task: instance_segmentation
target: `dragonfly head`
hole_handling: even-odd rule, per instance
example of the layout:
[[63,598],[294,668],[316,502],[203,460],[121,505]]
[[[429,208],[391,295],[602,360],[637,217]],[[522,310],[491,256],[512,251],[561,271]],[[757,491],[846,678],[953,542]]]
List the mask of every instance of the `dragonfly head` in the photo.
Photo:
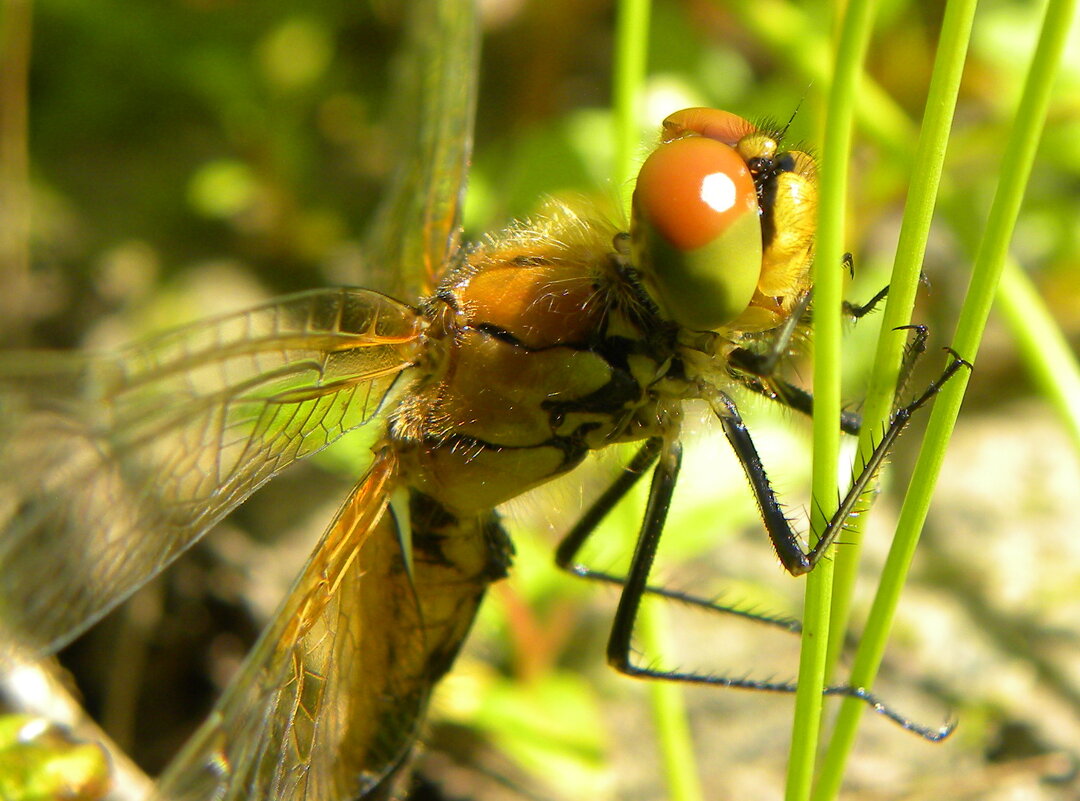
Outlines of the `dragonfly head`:
[[808,153],[782,150],[779,135],[763,131],[737,115],[712,109],[694,108],[674,113],[663,122],[661,143],[642,165],[634,195],[631,230],[631,256],[663,313],[679,325],[695,330],[766,330],[784,321],[784,312],[809,285],[816,211],[816,166]]

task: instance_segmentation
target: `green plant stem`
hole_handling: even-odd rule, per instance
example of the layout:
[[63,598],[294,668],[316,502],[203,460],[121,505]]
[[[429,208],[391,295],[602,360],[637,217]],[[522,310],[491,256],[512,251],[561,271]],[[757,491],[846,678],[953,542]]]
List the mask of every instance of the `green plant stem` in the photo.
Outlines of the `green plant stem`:
[[1069,434],[1076,452],[1080,455],[1080,368],[1076,355],[1029,278],[1013,259],[1007,259],[995,299],[995,308],[1001,315],[1017,343],[1023,359],[1036,385],[1052,404]]
[[[1075,10],[1076,0],[1049,0],[1039,40],[1028,74],[1013,126],[1007,141],[999,183],[975,260],[974,269],[952,344],[960,355],[973,362],[991,308],[1047,112],[1051,91]],[[856,686],[870,686],[876,674],[899,595],[923,525],[944,456],[944,448],[954,427],[968,379],[967,371],[961,371],[937,397],[900,515],[897,532],[867,624],[867,629],[853,663],[851,682]],[[831,781],[821,784],[817,798],[833,798],[838,791],[841,772],[830,766],[845,759],[865,705],[848,698],[842,705],[822,775]]]
[[[671,801],[702,801],[704,797],[694,756],[693,743],[685,708],[683,687],[676,683],[665,681],[650,681],[649,686],[649,697],[667,788],[667,798]],[[644,603],[639,614],[637,632],[646,653],[660,654],[669,653],[670,646],[665,635],[665,610],[658,603]]]
[[649,0],[620,0],[616,22],[616,49],[614,61],[612,94],[614,141],[614,163],[613,179],[622,194],[624,208],[628,209],[635,176],[634,156],[640,144],[638,122],[642,91],[646,73],[651,4]]
[[[871,0],[851,0],[843,20],[833,80],[829,94],[823,140],[820,200],[814,270],[814,433],[811,530],[820,533],[824,528],[826,515],[838,498],[837,469],[839,456],[840,372],[842,274],[841,270],[844,236],[844,212],[857,83],[870,35],[876,4]],[[787,801],[809,798],[820,730],[831,602],[832,560],[823,560],[807,578],[802,645],[786,790]]]
[[[871,379],[863,411],[863,427],[859,441],[857,466],[865,463],[885,430],[893,407],[901,361],[910,332],[896,329],[910,323],[939,185],[977,0],[952,0],[946,6],[935,62],[927,97],[926,112],[912,163],[913,167],[894,263],[889,283],[889,294],[882,318]],[[866,515],[852,518],[844,537],[844,547],[836,549],[836,584],[834,589],[828,675],[832,675],[842,650],[858,568],[866,519]]]

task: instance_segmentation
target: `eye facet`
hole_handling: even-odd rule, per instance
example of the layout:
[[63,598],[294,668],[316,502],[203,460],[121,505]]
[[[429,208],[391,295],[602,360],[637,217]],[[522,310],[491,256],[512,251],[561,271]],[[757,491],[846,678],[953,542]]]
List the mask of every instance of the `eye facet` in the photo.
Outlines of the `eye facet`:
[[[732,146],[713,138],[694,134],[683,128],[685,136],[662,143],[643,164],[634,195],[633,257],[654,290],[665,313],[680,324],[699,331],[720,328],[746,310],[756,288],[762,264],[762,242],[757,193],[752,176],[742,156]],[[730,118],[748,126],[744,120],[724,112],[714,112],[725,119],[705,123],[706,130],[734,133]],[[688,122],[696,124],[702,121],[695,117]],[[685,118],[675,126],[687,125]]]

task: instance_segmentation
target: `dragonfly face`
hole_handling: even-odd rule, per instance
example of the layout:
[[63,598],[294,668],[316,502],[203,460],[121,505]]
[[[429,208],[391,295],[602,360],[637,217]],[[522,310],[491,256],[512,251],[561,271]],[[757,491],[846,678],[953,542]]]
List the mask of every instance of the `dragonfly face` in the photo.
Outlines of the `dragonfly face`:
[[[371,248],[383,263],[431,291],[412,305],[363,289],[316,290],[175,331],[100,358],[10,355],[0,364],[0,454],[10,473],[2,481],[0,572],[6,637],[48,651],[69,641],[153,575],[278,472],[360,425],[378,430],[370,467],[344,504],[271,623],[207,721],[163,776],[157,792],[162,799],[383,797],[393,792],[418,734],[432,686],[451,667],[488,584],[506,574],[512,550],[494,507],[573,468],[591,452],[619,442],[678,442],[683,401],[715,397],[728,379],[727,355],[797,313],[809,288],[814,190],[813,162],[733,115],[694,109],[669,117],[659,148],[644,168],[630,237],[590,214],[560,209],[458,252],[457,209],[468,151],[473,74],[460,66],[476,56],[468,4],[437,3],[416,13],[447,42],[434,86],[418,85],[426,120],[416,132],[416,158],[390,195]],[[672,192],[699,204],[670,215]]]

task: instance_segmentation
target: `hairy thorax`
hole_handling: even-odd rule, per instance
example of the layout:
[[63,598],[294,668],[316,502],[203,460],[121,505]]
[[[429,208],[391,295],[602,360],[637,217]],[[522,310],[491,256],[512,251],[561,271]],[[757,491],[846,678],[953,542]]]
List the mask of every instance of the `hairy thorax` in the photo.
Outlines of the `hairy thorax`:
[[486,510],[573,468],[591,451],[611,444],[657,436],[677,423],[679,398],[688,392],[674,326],[659,321],[644,294],[637,290],[624,256],[617,251],[614,227],[574,217],[570,236],[549,237],[546,228],[525,225],[473,249],[425,304],[431,363],[400,404],[392,423],[392,438],[411,486],[435,498],[459,515]]

